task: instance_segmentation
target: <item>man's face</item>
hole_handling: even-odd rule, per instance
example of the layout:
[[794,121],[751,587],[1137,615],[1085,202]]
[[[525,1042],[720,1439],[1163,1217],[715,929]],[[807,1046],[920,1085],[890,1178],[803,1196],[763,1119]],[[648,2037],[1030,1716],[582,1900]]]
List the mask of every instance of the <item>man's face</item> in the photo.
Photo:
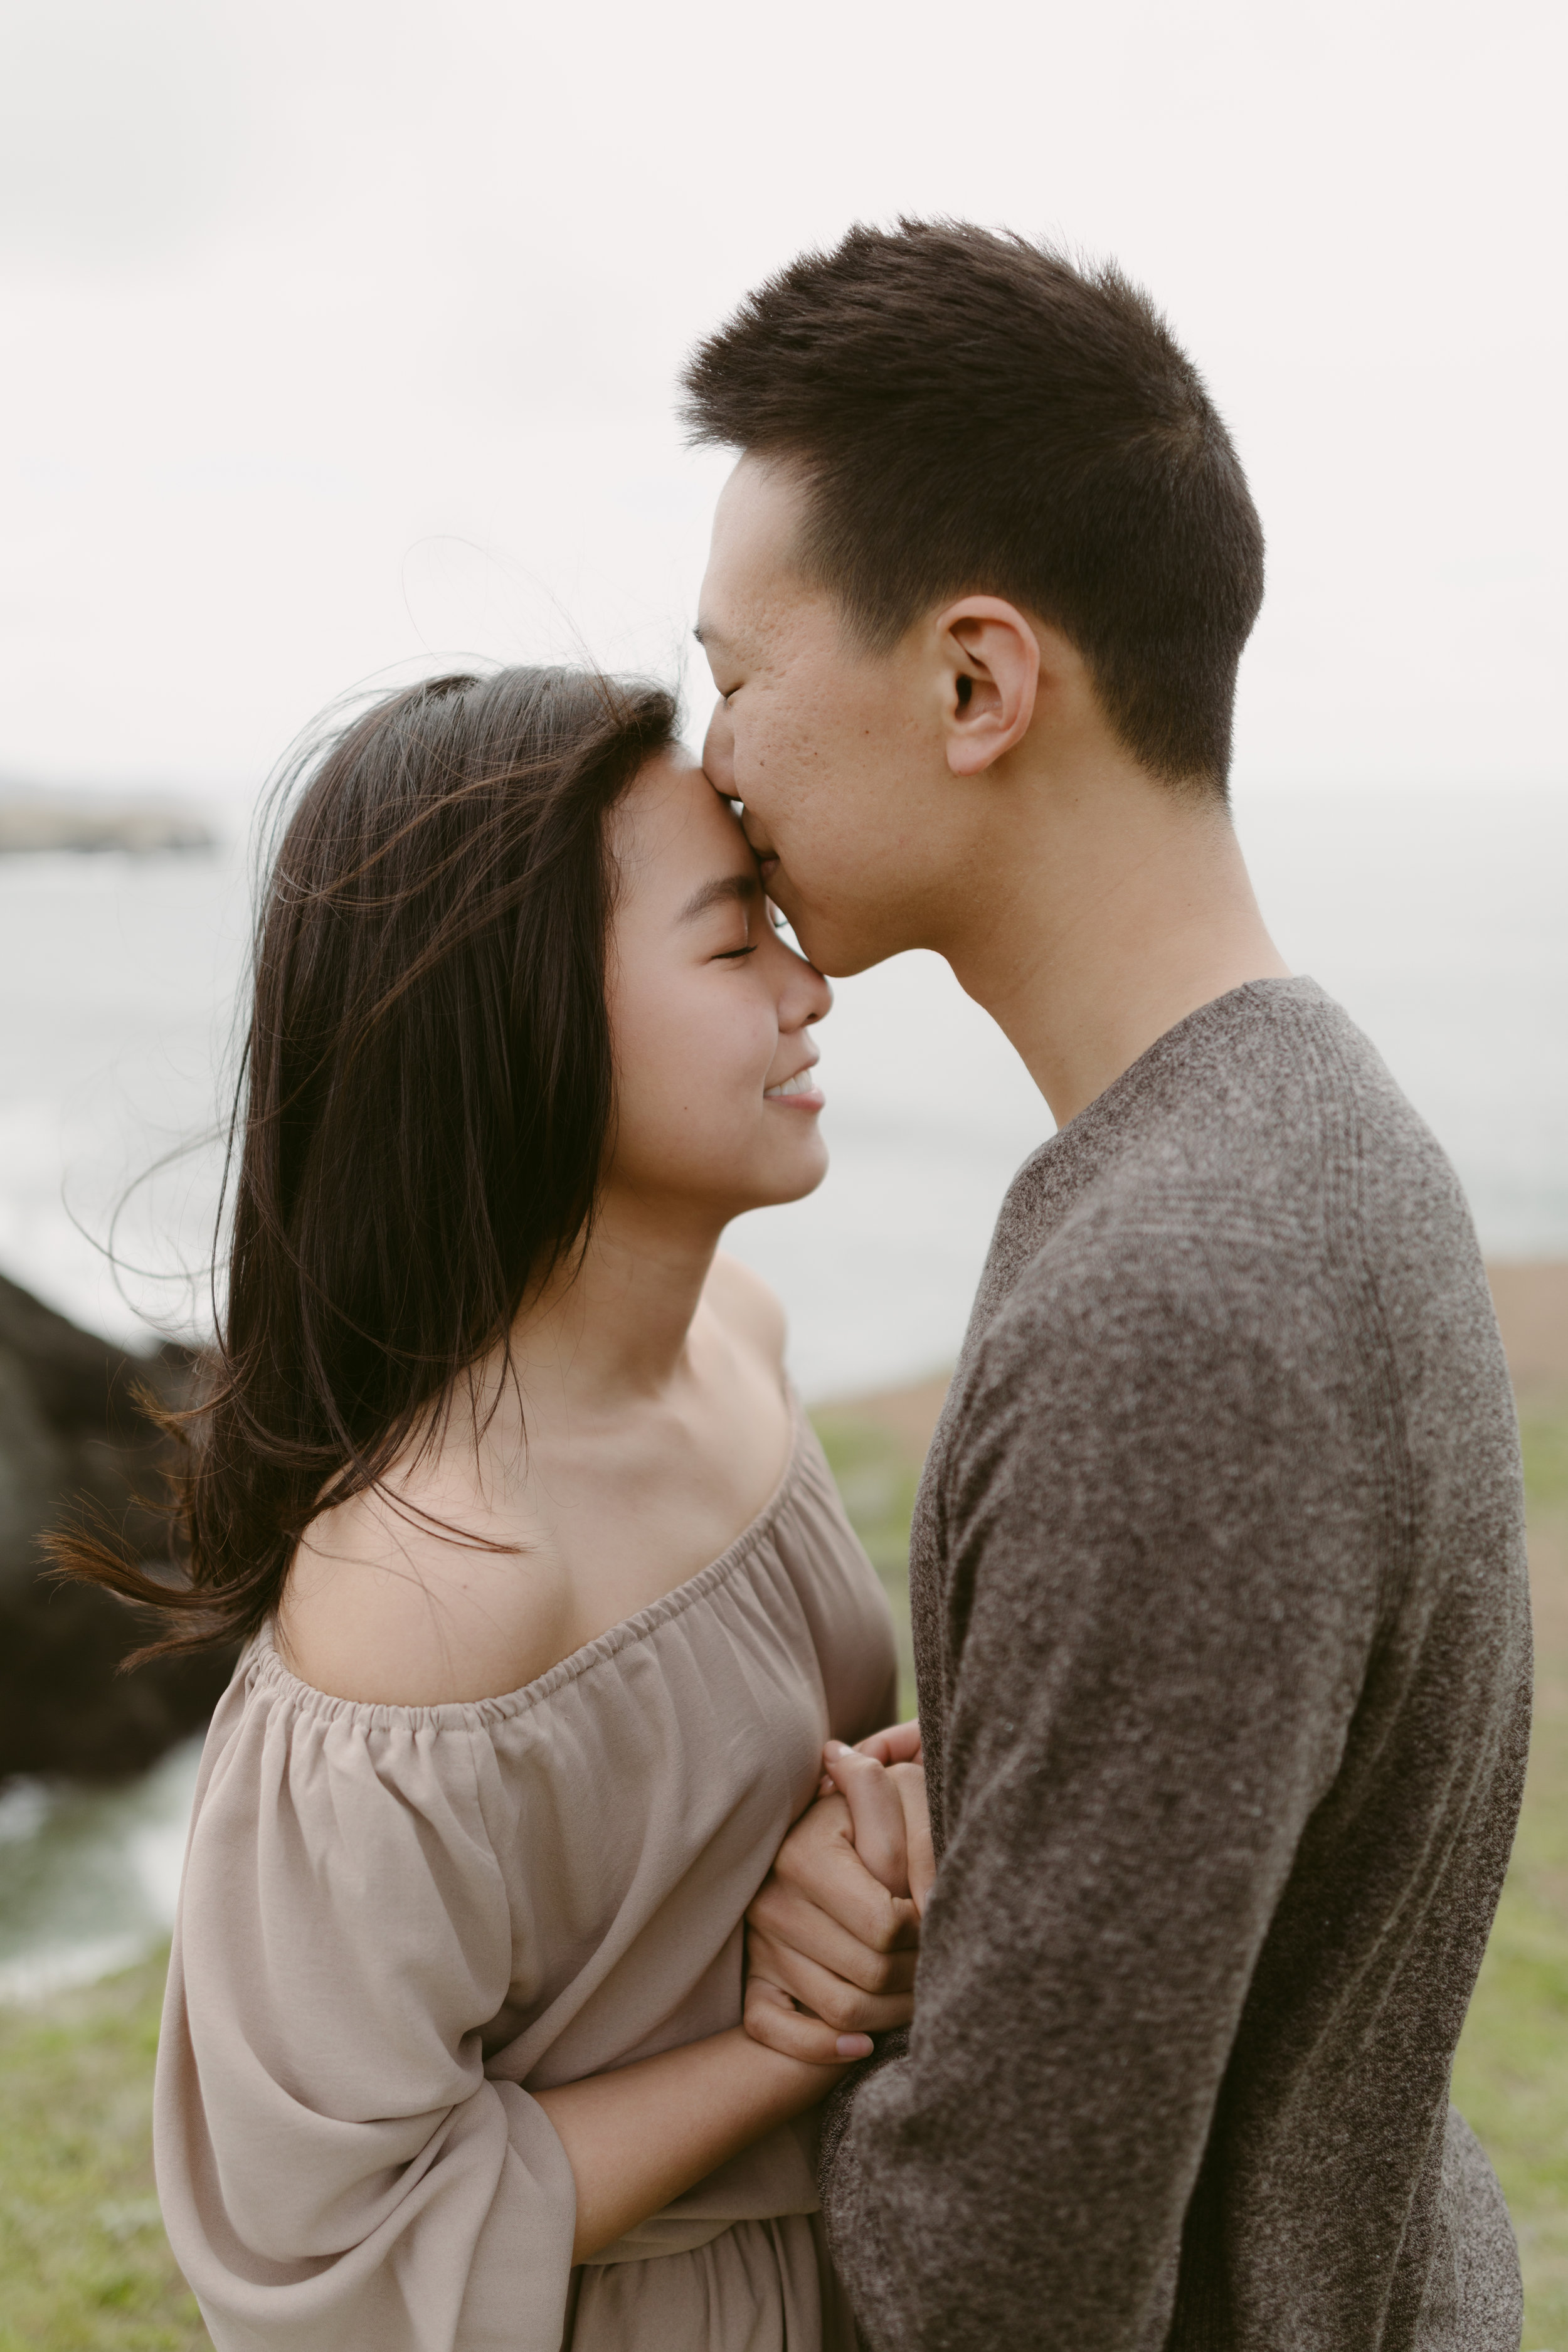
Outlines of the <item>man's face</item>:
[[704,767],[716,790],[744,803],[744,828],[762,862],[765,887],[788,917],[807,956],[823,971],[847,975],[910,946],[937,944],[931,930],[952,879],[954,797],[943,751],[940,671],[925,657],[924,633],[917,627],[891,654],[868,654],[854,643],[834,598],[805,578],[795,563],[803,494],[787,469],[742,457],[719,500],[697,628],[721,698],[705,740]]

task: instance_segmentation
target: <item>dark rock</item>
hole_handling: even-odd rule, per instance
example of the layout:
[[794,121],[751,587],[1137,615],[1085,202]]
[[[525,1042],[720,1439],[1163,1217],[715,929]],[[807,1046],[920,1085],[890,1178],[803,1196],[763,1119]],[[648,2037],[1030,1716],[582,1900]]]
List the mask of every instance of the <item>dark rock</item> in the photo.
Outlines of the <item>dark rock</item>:
[[144,1386],[168,1405],[179,1404],[189,1388],[189,1358],[173,1346],[147,1358],[129,1355],[86,1333],[0,1276],[0,1777],[24,1771],[105,1780],[142,1770],[174,1741],[205,1722],[233,1670],[234,1651],[151,1662],[125,1675],[119,1662],[155,1634],[158,1620],[94,1586],[47,1580],[37,1539],[86,1501],[98,1507],[134,1556],[150,1563],[166,1556],[165,1524],[138,1498],[158,1496],[166,1446],[134,1403],[134,1391]]
[[167,799],[137,802],[57,790],[7,789],[0,783],[0,855],[54,851],[121,852],[140,856],[174,852],[210,851],[217,845],[211,828],[195,811]]

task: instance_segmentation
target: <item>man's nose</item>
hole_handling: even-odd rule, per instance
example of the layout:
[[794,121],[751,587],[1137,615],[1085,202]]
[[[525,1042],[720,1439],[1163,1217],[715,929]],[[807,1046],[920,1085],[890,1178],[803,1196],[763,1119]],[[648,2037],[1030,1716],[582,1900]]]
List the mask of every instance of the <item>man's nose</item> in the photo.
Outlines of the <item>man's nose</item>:
[[705,772],[715,790],[727,798],[736,798],[734,766],[733,730],[726,704],[721,698],[716,705],[704,741],[702,763]]
[[780,1027],[789,1034],[824,1020],[832,1009],[834,999],[832,988],[825,975],[795,950],[789,950],[792,960],[788,988],[780,1008]]

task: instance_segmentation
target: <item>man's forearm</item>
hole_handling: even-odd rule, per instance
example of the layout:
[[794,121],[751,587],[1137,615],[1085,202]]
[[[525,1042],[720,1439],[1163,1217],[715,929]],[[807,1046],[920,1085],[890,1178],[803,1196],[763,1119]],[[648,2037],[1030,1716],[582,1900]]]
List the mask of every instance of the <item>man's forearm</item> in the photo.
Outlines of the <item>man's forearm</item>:
[[879,2212],[858,2158],[847,2147],[858,2098],[888,2069],[907,2059],[910,2035],[906,2027],[880,2038],[874,2056],[853,2069],[823,2106],[818,2141],[817,2187],[831,2252],[856,2309],[858,2337],[866,2352],[901,2351],[910,2338],[900,2322],[898,2284],[887,2258]]

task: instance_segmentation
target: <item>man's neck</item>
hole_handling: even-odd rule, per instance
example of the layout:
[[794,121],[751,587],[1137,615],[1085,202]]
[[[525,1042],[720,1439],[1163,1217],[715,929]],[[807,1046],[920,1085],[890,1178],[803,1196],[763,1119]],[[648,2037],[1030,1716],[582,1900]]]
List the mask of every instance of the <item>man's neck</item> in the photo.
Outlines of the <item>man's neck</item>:
[[991,1013],[1018,1051],[1061,1128],[1100,1094],[1157,1039],[1188,1013],[1244,983],[1289,971],[1268,934],[1226,809],[1165,786],[1131,766],[1115,762],[1090,778],[1019,789],[999,848],[1006,860],[999,898],[966,908],[942,948],[964,990]]

